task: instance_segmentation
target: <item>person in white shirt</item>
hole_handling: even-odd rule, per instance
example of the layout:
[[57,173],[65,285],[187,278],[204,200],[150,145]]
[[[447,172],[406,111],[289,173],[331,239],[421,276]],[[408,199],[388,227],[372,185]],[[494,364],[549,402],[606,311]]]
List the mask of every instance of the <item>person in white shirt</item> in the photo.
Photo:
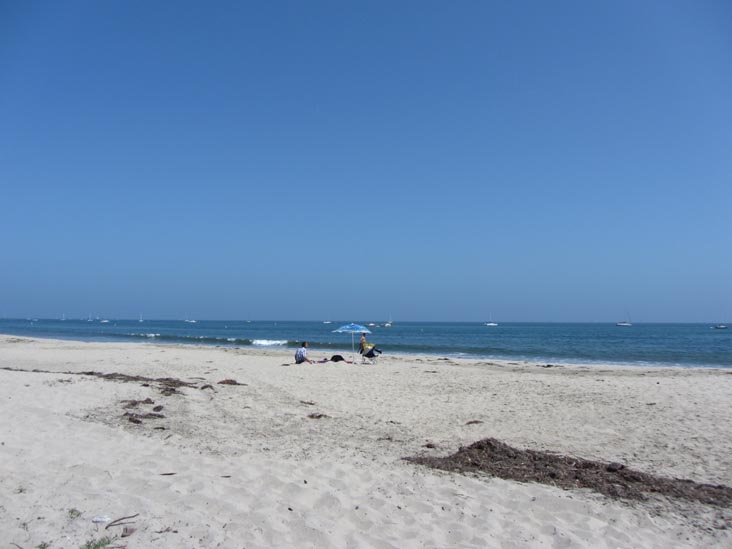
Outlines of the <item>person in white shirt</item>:
[[296,364],[300,364],[306,362],[312,365],[312,361],[307,357],[308,349],[308,342],[303,342],[301,347],[296,350],[295,357]]

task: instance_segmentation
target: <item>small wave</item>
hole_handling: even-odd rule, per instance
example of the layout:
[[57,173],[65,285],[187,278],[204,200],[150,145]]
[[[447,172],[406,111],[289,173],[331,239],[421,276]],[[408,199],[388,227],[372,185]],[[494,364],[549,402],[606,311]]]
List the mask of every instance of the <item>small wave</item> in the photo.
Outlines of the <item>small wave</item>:
[[286,340],[274,340],[260,339],[256,339],[252,341],[252,345],[261,346],[283,346],[288,345],[289,342]]
[[121,337],[144,338],[156,339],[162,342],[191,343],[199,344],[214,345],[231,344],[244,346],[253,344],[252,340],[247,339],[231,338],[208,336],[191,336],[179,335],[152,333],[130,333]]

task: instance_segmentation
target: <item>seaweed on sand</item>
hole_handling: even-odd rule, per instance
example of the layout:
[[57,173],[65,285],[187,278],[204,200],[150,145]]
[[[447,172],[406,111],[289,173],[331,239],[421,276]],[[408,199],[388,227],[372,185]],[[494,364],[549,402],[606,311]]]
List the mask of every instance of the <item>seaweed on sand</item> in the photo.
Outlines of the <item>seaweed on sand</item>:
[[454,454],[444,457],[417,456],[404,458],[408,461],[438,469],[462,473],[483,472],[500,478],[525,482],[535,482],[557,486],[565,489],[586,488],[609,497],[644,501],[650,495],[659,495],[699,502],[720,507],[732,507],[732,488],[724,485],[701,484],[690,480],[660,477],[630,469],[619,463],[605,463],[540,451],[518,449],[492,438],[487,438],[461,448]]

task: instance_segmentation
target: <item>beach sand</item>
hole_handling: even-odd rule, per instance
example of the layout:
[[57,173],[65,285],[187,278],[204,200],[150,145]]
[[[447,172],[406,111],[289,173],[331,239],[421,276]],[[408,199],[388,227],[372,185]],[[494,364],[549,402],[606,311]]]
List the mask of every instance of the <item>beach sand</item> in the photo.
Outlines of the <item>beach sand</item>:
[[[621,464],[651,474],[732,486],[732,371],[707,369],[572,366],[384,354],[375,365],[332,363],[294,366],[291,351],[126,343],[95,343],[0,336],[0,547],[70,549],[109,536],[112,547],[142,548],[363,547],[634,547],[732,547],[732,509],[663,497],[639,501],[616,500],[591,491],[504,480],[486,475],[445,472],[403,460],[411,456],[445,456],[488,436],[517,447]],[[186,384],[151,382],[140,378],[174,378]],[[121,380],[82,372],[130,376]],[[310,351],[317,360],[327,354]]]

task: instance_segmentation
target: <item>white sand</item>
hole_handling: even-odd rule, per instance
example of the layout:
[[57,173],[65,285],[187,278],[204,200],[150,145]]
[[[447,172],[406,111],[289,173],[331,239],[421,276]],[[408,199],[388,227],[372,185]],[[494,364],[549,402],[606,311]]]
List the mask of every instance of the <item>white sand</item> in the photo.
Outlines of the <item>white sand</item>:
[[[732,547],[732,510],[667,500],[630,504],[585,491],[565,491],[554,487],[436,471],[401,460],[412,455],[445,455],[482,438],[493,437],[518,447],[547,450],[600,461],[616,461],[653,474],[732,485],[732,372],[720,370],[586,366],[543,368],[533,364],[383,355],[376,366],[342,364],[293,365],[290,352],[118,343],[85,343],[0,336],[0,531],[0,547],[78,548],[88,541],[112,536],[114,546],[133,548],[370,547]],[[197,385],[163,397],[157,387],[65,373],[91,371],[153,377],[174,377]],[[130,424],[124,412],[151,412],[150,404],[128,411],[120,401],[150,397],[166,417]],[[123,525],[107,528],[93,518],[134,516],[129,537],[121,537]],[[218,385],[227,377],[247,386]],[[327,415],[317,420],[307,417],[313,412]]]

